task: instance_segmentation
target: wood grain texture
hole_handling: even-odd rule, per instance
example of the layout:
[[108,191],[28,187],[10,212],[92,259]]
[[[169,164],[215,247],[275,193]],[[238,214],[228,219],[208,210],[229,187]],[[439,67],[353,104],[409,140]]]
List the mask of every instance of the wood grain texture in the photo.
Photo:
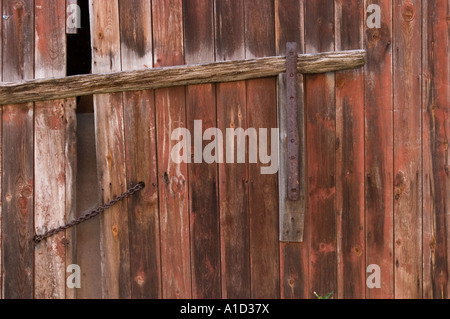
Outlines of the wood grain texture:
[[[282,232],[292,228],[285,228],[286,220],[292,215],[296,216],[293,229],[301,229],[301,234],[292,238],[303,241],[300,243],[280,242],[280,297],[293,299],[308,296],[308,268],[309,264],[308,255],[309,243],[305,241],[310,237],[305,235],[308,231],[308,227],[301,227],[305,220],[307,194],[306,183],[306,139],[305,124],[303,75],[298,75],[298,116],[299,138],[299,167],[300,197],[298,201],[291,201],[287,200],[286,178],[286,110],[284,106],[286,101],[285,84],[285,75],[280,74],[278,78],[278,126],[280,130],[279,186],[280,240],[285,240],[293,237],[283,236]],[[304,1],[292,0],[288,1],[276,0],[275,5],[275,19],[276,51],[277,55],[285,55],[286,42],[297,42],[299,52],[303,54],[304,48]]]
[[[64,50],[65,9],[62,5],[76,0],[0,0],[2,23],[0,90],[1,137],[0,296],[7,298],[313,298],[333,291],[333,298],[448,298],[450,203],[448,138],[450,130],[448,47],[449,1],[295,0],[169,0],[91,0],[94,74],[64,78]],[[195,132],[194,120],[203,120],[203,132],[208,128],[270,128],[281,124],[284,100],[285,45],[288,40],[300,43],[298,69],[302,72],[327,72],[366,64],[364,69],[305,76],[303,98],[299,102],[299,109],[304,108],[305,138],[300,157],[304,156],[304,202],[283,202],[281,177],[260,175],[262,163],[228,164],[175,164],[170,156],[173,129],[183,127]],[[35,231],[57,225],[114,196],[142,179],[147,185],[143,191],[96,218],[34,246],[32,240]],[[278,241],[280,220],[276,213],[304,215],[303,242]],[[75,95],[87,95],[95,93],[97,131],[93,134],[94,114],[75,115]],[[79,263],[82,273],[82,289],[65,288],[65,264]],[[366,287],[366,266],[377,263],[381,269],[381,289]],[[370,29],[366,23],[368,5],[381,5],[381,28]],[[95,157],[90,152],[98,153],[98,178]],[[316,53],[336,49],[338,53]],[[284,169],[282,156],[279,173]]]
[[[131,291],[131,298],[161,298],[160,246],[157,177],[156,131],[154,97],[154,91],[124,92],[124,121],[127,176],[128,188],[143,180],[147,187],[141,192],[128,200],[130,248]],[[122,70],[134,70],[145,66],[153,67],[152,38],[151,1],[119,1],[121,44],[121,56]]]
[[[190,221],[191,250],[192,298],[203,299],[216,299],[221,297],[220,276],[220,246],[218,180],[217,163],[207,163],[204,159],[199,161],[204,148],[212,142],[207,140],[194,144],[193,152],[194,160],[189,166],[189,199]],[[183,2],[185,60],[186,64],[202,63],[214,61],[214,1],[188,0]],[[200,120],[202,125],[201,136],[206,130],[217,127],[215,84],[203,84],[186,87],[186,124],[189,131],[195,134],[196,127],[194,122]]]
[[[76,99],[69,99],[64,101],[64,126],[65,130],[64,143],[65,148],[64,153],[65,158],[64,162],[65,168],[65,220],[70,221],[76,219],[76,202],[77,158],[77,136],[76,138],[77,129],[76,110],[77,104]],[[65,261],[66,271],[68,265],[75,264],[77,263],[76,254],[76,228],[66,230],[65,235],[66,241],[62,242],[66,245],[65,254],[66,259]],[[65,295],[66,299],[75,299],[77,296],[77,289],[70,288],[65,284]]]
[[[267,164],[262,164],[259,157],[258,163],[249,165],[249,184],[250,246],[251,278],[251,298],[279,298],[280,294],[279,272],[278,213],[278,187],[276,174],[262,174],[260,169]],[[270,56],[275,54],[274,1],[266,0],[251,1],[245,0],[244,4],[245,16],[245,43],[246,57]],[[269,130],[277,127],[277,112],[276,83],[275,78],[267,78],[263,79],[247,80],[247,127],[258,130],[262,128]],[[271,132],[267,132],[267,140],[262,140],[260,131],[257,150],[260,151],[264,142],[268,151],[272,150],[271,139]]]
[[[34,226],[37,234],[64,225],[66,221],[66,190],[65,121],[65,101],[60,99],[55,101],[37,102],[35,106],[34,131],[34,167],[35,192],[34,207]],[[65,43],[65,3],[60,1],[60,3],[35,0],[35,77],[40,78],[60,76],[64,76],[66,56]],[[66,286],[65,279],[66,269],[65,240],[65,233],[62,232],[36,245],[34,262],[35,266],[34,289],[35,298],[42,299],[64,299]]]
[[[121,93],[105,95],[94,95],[94,102],[96,129],[96,146],[99,181],[99,186],[102,191],[102,202],[107,202],[125,191],[127,186],[125,160],[123,98]],[[120,202],[106,213],[101,216],[101,246],[102,294],[103,298],[129,298],[131,294],[130,277],[128,220],[127,202]],[[93,73],[121,71],[119,16],[118,1],[103,0],[105,1],[91,1],[90,6],[93,64],[92,69]]]
[[381,9],[381,29],[375,29],[365,28],[365,38],[364,45],[367,52],[367,64],[365,70],[365,189],[366,249],[366,265],[375,264],[379,265],[381,269],[381,289],[366,289],[366,297],[371,299],[380,298],[394,298],[393,249],[393,196],[392,192],[393,182],[393,112],[392,89],[392,1],[365,1],[364,5],[366,9],[371,4],[378,4]]
[[[287,132],[286,81],[286,74],[283,73],[278,76],[277,90],[278,100],[278,126],[280,131],[279,148],[279,186],[279,212],[280,216],[279,223],[280,228],[279,233],[280,241],[287,242],[303,242],[304,221],[304,217],[306,206],[306,185],[305,181],[306,171],[305,142],[303,75],[298,75],[298,83],[297,88],[298,96],[297,100],[298,104],[298,113],[299,147],[298,157],[299,165],[298,173],[299,179],[299,199],[293,202],[287,198],[287,180],[288,172],[287,167],[288,163],[287,150]],[[304,7],[304,1],[275,1],[276,51],[277,55],[286,55],[286,42],[297,42],[297,46],[300,53],[304,52],[304,38],[302,30],[304,29],[304,21],[302,15]]]
[[[112,71],[105,71],[100,74],[77,75],[63,78],[15,82],[11,83],[5,82],[0,85],[0,104],[19,103],[57,99],[61,99],[79,96],[151,89],[188,85],[221,82],[227,82],[274,76],[286,71],[285,57],[265,57],[254,59],[209,63],[197,65],[187,65],[172,67],[161,67],[160,58],[157,57],[155,64],[158,68],[118,72]],[[347,52],[334,52],[306,55],[300,55],[298,59],[298,69],[300,73],[321,73],[362,67],[365,63],[365,52],[360,50],[355,50]],[[103,67],[114,70],[115,66],[104,65]],[[102,70],[102,66],[95,67]],[[101,61],[94,61],[95,64]]]
[[[185,87],[159,89],[155,91],[156,118],[158,145],[157,149],[158,159],[159,197],[161,246],[161,258],[163,298],[191,298],[190,250],[188,189],[189,185],[187,163],[177,164],[171,160],[171,148],[179,141],[171,141],[171,135],[174,130],[181,127],[186,127],[186,104]],[[172,0],[166,1],[158,0],[152,1],[153,23],[154,65],[157,67],[184,64],[182,5],[182,0]]]
[[[2,119],[2,180],[2,248],[3,298],[33,298],[33,282],[34,266],[33,262],[34,246],[32,240],[34,235],[33,218],[34,183],[33,168],[33,102],[21,105],[11,105],[3,106]],[[3,81],[16,81],[26,79],[33,79],[34,73],[34,1],[26,0],[22,1],[3,1],[3,15],[8,16],[8,20],[3,21],[2,51]]]
[[[347,299],[356,298],[362,300],[365,296],[366,278],[365,255],[364,175],[364,80],[362,69],[348,71],[336,72],[336,136],[337,140],[336,151],[336,193],[337,223],[338,287],[335,297]],[[347,3],[335,2],[336,50],[357,49],[363,46],[364,1],[360,0]]]
[[[336,178],[335,174],[336,144],[335,74],[324,74],[322,75],[310,75],[305,77],[305,101],[307,129],[308,192],[309,196],[308,207],[309,220],[306,224],[311,228],[310,235],[310,263],[309,267],[310,297],[314,297],[313,292],[316,291],[320,295],[325,295],[332,291],[336,291],[337,280],[336,273],[337,268],[336,249]],[[334,49],[334,6],[328,1],[321,0],[317,1],[306,1],[305,12],[305,40],[306,52],[311,52],[329,51]]]
[[[248,195],[248,165],[244,163],[225,164],[221,163],[219,168],[220,227],[221,239],[221,274],[222,298],[235,299],[250,298],[251,294],[249,226]],[[244,8],[243,1],[215,0],[216,50],[216,61],[232,60],[245,58],[244,29],[245,31]],[[246,94],[246,85],[243,81],[231,83],[219,83],[216,88],[217,100],[217,126],[223,133],[228,128],[240,128],[247,129]]]
[[[40,234],[65,224],[66,220],[65,191],[66,182],[65,173],[65,163],[64,112],[65,108],[64,101],[52,102],[37,102],[36,107],[34,123],[35,130],[34,134],[35,164],[35,214],[34,221],[36,233]],[[35,249],[35,273],[34,277],[35,287],[35,297],[39,299],[65,299],[65,263],[66,259],[65,252],[65,233],[62,232],[38,244]]]
[[449,223],[450,191],[449,164],[450,160],[448,148],[450,132],[450,114],[449,71],[448,50],[449,44],[448,13],[450,9],[448,1],[424,1],[422,5],[422,40],[422,71],[423,75],[422,82],[423,154],[423,298],[448,298],[450,291],[448,280],[449,272],[449,259],[448,250],[449,244],[448,231]]
[[421,157],[422,147],[421,134],[422,130],[421,107],[421,21],[422,17],[420,1],[395,1],[393,8],[394,51],[393,58],[394,105],[394,252],[395,266],[394,270],[395,286],[395,298],[412,298],[416,299],[422,297],[422,174],[422,164]]

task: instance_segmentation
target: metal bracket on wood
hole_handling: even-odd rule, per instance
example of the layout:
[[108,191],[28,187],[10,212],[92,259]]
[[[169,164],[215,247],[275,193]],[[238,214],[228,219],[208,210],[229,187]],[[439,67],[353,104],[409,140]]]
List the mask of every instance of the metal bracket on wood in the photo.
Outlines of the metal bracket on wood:
[[299,141],[298,118],[298,94],[297,90],[298,80],[297,62],[298,56],[297,42],[288,42],[286,45],[286,87],[287,97],[286,101],[287,107],[287,142],[288,164],[288,188],[287,192],[289,201],[298,201],[300,192],[299,185],[299,176],[298,172],[299,168],[299,161],[298,157],[299,151]]

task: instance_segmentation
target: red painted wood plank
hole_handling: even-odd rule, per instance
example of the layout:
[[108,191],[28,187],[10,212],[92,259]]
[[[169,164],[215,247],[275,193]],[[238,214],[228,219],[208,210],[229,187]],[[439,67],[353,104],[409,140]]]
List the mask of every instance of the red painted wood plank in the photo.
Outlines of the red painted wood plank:
[[[216,299],[221,297],[220,274],[220,243],[218,189],[217,163],[207,163],[203,155],[203,149],[212,141],[206,140],[193,147],[193,163],[189,164],[189,197],[190,219],[191,247],[192,297],[200,299],[212,298]],[[186,64],[204,63],[214,61],[214,2],[197,0],[183,1],[185,53]],[[196,121],[201,121],[201,134],[207,130],[216,127],[217,121],[216,111],[215,84],[206,84],[205,85],[187,86],[186,91],[186,101],[187,127],[193,135],[196,131]]]
[[448,254],[449,240],[447,230],[449,226],[448,208],[450,204],[449,154],[448,147],[450,132],[450,112],[449,67],[448,50],[449,44],[448,13],[450,9],[448,1],[426,1],[422,3],[423,30],[422,28],[423,76],[422,82],[423,150],[423,278],[423,298],[448,298],[450,290],[448,280],[450,263]]
[[[160,238],[159,233],[159,220],[157,179],[156,129],[154,99],[154,91],[124,92],[124,115],[125,147],[128,188],[143,180],[147,187],[138,194],[128,200],[130,248],[131,298],[161,298]],[[152,38],[151,1],[132,0],[134,1],[119,1],[121,46],[121,62],[123,71],[153,67]]]
[[[65,113],[66,109],[64,100],[35,102],[34,137],[35,192],[34,225],[37,233],[43,233],[45,229],[53,229],[65,224],[66,220],[66,192],[65,135],[66,131],[65,122]],[[40,0],[35,0],[35,78],[60,77],[65,76],[66,52],[65,22],[66,18],[66,7],[64,2],[51,2]],[[35,297],[39,299],[57,298],[61,299],[65,298],[66,257],[65,252],[65,233],[60,233],[40,243],[35,250],[35,274],[34,283]]]
[[[100,179],[99,184],[101,188],[101,201],[104,203],[108,202],[125,191],[127,187],[124,136],[124,120],[123,97],[121,93],[114,94],[94,95],[94,106],[96,126],[96,141],[98,174]],[[130,275],[128,218],[127,203],[122,201],[109,209],[108,214],[101,214],[101,246],[102,294],[103,298],[129,298],[131,294]],[[92,72],[112,72],[121,70],[120,40],[119,17],[119,9],[117,0],[90,1],[90,11],[93,63]]]
[[381,10],[381,29],[365,27],[365,36],[364,47],[367,52],[367,61],[365,69],[365,189],[366,247],[366,265],[376,264],[380,266],[381,272],[381,288],[366,289],[366,298],[393,298],[394,292],[393,261],[393,196],[392,192],[393,180],[393,117],[392,84],[391,76],[392,72],[392,1],[365,1],[364,7],[367,8],[371,4],[379,5]]
[[[278,170],[269,174],[263,174],[262,169],[270,164],[261,164],[259,155],[258,163],[249,163],[249,191],[250,243],[251,281],[251,298],[279,298],[280,294],[279,272],[278,211]],[[272,160],[276,160],[276,169],[279,161],[273,156],[278,150],[278,141],[275,146],[271,141],[272,134],[271,129],[277,127],[277,117],[276,78],[271,78],[247,80],[247,127],[256,129],[258,133],[258,144],[256,148],[260,152],[263,142],[267,147],[267,152],[272,152],[273,145]],[[274,2],[267,0],[245,0],[244,4],[245,16],[245,45],[247,58],[270,56],[275,54]],[[262,138],[260,129],[265,129],[267,133],[266,140]],[[278,140],[278,136],[274,137]]]
[[395,269],[395,298],[412,298],[416,299],[422,297],[422,206],[422,166],[421,155],[422,147],[421,134],[422,130],[421,119],[421,24],[422,17],[420,1],[407,0],[395,2],[393,7],[394,57],[393,61],[394,99],[394,246]]
[[[157,132],[157,139],[159,194],[161,246],[161,257],[163,298],[191,298],[190,249],[188,191],[189,182],[188,177],[187,164],[183,162],[178,164],[171,160],[171,149],[178,141],[171,141],[172,132],[178,128],[186,128],[185,87],[155,90],[155,97]],[[182,6],[181,0],[173,0],[165,1],[157,0],[152,2],[154,63],[154,67],[184,64]]]
[[[308,252],[309,246],[308,237],[308,226],[305,224],[302,243],[280,243],[280,298],[302,299],[309,295],[308,278],[309,255]],[[304,1],[292,0],[287,1],[283,0],[275,0],[276,52],[277,56],[285,54],[286,42],[297,42],[299,53],[304,53]],[[299,201],[293,202],[285,199],[285,195],[280,197],[279,208],[280,214],[290,211],[296,213],[303,210],[304,215],[306,211],[306,166],[305,137],[303,76],[299,75],[299,83],[298,87],[299,101],[299,115],[300,145],[300,153],[299,160],[304,162],[299,162],[300,170],[299,175],[302,194]],[[280,128],[280,149],[283,149],[283,142],[286,134],[283,130],[283,123],[279,122],[285,117],[282,113],[282,106],[285,100],[285,94],[283,88],[285,85],[285,76],[280,75],[278,86],[278,125]],[[283,153],[284,152],[280,151],[280,158],[279,175],[286,174],[286,166]],[[283,195],[281,182],[283,179],[279,177],[279,193]]]
[[[366,270],[365,263],[364,200],[364,84],[362,68],[357,70],[345,71],[336,73],[336,133],[338,142],[336,153],[336,203],[338,215],[337,222],[338,264],[338,289],[335,297],[346,299],[353,298],[365,298],[365,288]],[[362,48],[363,36],[364,0],[358,0],[347,3],[335,2],[336,30],[336,50],[349,50]]]
[[[310,228],[310,259],[309,274],[310,288],[309,297],[315,298],[312,292],[316,291],[320,295],[326,295],[332,291],[336,292],[336,271],[337,267],[336,248],[336,180],[335,174],[336,142],[335,75],[332,73],[305,77],[305,100],[307,131],[308,193],[309,191],[308,212],[311,216],[306,225]],[[305,12],[305,37],[306,53],[334,50],[334,6],[328,1],[321,0],[317,1],[306,1]]]
[[[250,273],[249,230],[248,195],[248,165],[244,163],[221,163],[219,167],[220,229],[221,237],[221,275],[222,297],[233,299],[251,298]],[[244,29],[244,8],[243,1],[215,0],[215,18],[216,60],[221,61],[245,58]],[[217,126],[223,133],[228,128],[234,129],[239,128],[247,129],[246,124],[246,88],[245,81],[229,83],[220,83],[216,85],[217,113]]]
[[[33,280],[34,266],[33,262],[34,248],[32,240],[34,235],[33,218],[34,177],[33,172],[33,102],[28,104],[3,106],[2,123],[2,162],[2,204],[2,248],[3,298],[32,298],[34,294],[33,287]],[[2,61],[3,81],[15,81],[25,79],[33,79],[34,73],[34,1],[29,0],[21,1],[3,1],[3,27],[2,46],[3,54]]]

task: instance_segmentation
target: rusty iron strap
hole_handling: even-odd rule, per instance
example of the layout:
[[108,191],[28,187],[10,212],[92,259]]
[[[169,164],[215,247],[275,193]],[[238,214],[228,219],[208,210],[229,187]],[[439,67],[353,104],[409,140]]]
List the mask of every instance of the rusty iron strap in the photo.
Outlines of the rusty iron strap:
[[79,224],[96,216],[114,205],[118,202],[123,200],[133,195],[144,188],[145,188],[145,182],[140,182],[119,196],[115,198],[109,202],[89,212],[70,222],[65,225],[48,231],[43,234],[34,236],[33,241],[37,244],[43,240],[67,229]]
[[298,157],[299,151],[298,109],[298,81],[297,64],[298,50],[296,42],[288,42],[286,45],[286,89],[287,94],[286,98],[287,110],[287,141],[288,163],[288,190],[287,192],[289,201],[298,201],[300,192],[299,187],[299,173],[298,175],[299,165]]

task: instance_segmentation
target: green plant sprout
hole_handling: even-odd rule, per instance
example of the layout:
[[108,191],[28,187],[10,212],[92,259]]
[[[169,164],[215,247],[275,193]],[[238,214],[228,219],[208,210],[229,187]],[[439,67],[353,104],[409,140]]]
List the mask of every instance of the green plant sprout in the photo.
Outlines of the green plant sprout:
[[333,293],[333,291],[329,293],[325,296],[321,296],[319,295],[314,291],[314,295],[319,299],[329,299]]

